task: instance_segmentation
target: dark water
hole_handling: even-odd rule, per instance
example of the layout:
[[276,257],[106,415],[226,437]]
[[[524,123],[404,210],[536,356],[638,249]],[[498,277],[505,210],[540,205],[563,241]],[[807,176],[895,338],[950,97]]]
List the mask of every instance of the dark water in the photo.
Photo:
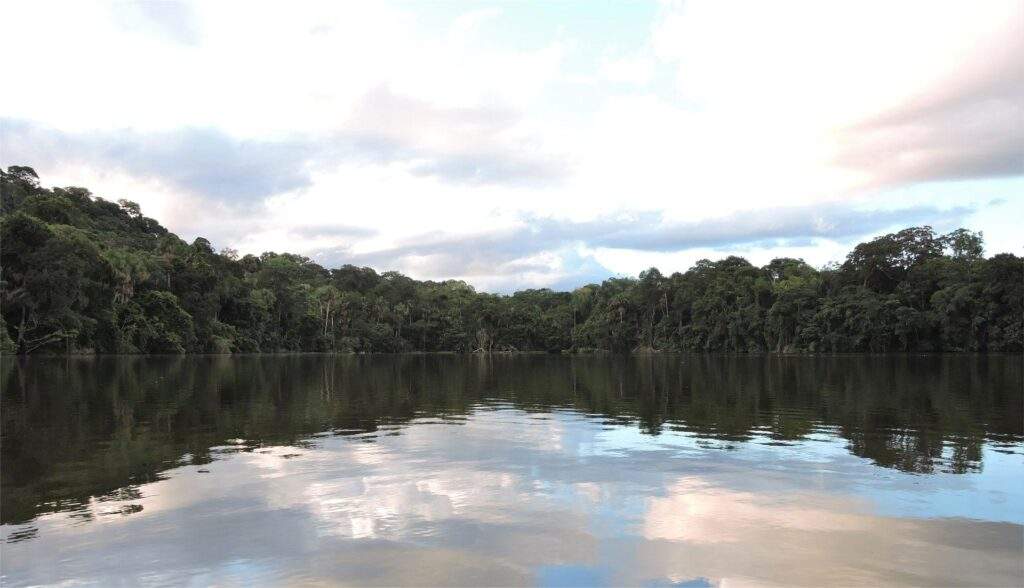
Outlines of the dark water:
[[2,584],[11,586],[79,581],[97,585],[334,585],[626,585],[841,584],[1020,585],[1024,576],[1024,379],[1021,356],[815,357],[659,356],[653,357],[253,356],[235,357],[4,360],[2,367]]

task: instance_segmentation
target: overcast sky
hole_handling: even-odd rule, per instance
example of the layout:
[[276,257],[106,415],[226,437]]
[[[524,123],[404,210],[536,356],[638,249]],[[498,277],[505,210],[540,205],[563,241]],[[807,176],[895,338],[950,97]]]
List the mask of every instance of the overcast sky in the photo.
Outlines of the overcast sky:
[[249,254],[271,250],[304,253],[328,266],[353,263],[427,279],[460,278],[490,292],[544,286],[566,288],[656,266],[666,273],[685,270],[699,259],[739,254],[759,264],[778,256],[802,257],[814,265],[842,259],[852,243],[908,225],[930,224],[943,231],[960,226],[985,231],[988,253],[1024,250],[1024,2],[700,2],[671,3],[379,2],[12,2],[0,1],[5,88],[0,94],[0,165],[33,165],[47,185],[81,185],[108,199],[128,198],[187,240],[199,236]]

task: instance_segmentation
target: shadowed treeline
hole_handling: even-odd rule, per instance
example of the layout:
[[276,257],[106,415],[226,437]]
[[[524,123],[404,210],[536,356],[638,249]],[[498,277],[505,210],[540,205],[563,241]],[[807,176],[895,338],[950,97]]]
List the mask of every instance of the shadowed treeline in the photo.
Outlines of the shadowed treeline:
[[760,268],[739,257],[699,261],[687,271],[664,275],[654,267],[634,278],[612,278],[565,292],[532,288],[508,296],[478,292],[462,280],[418,281],[397,272],[347,265],[330,270],[301,255],[271,252],[241,256],[229,248],[217,253],[204,237],[187,244],[127,200],[109,202],[80,187],[42,189],[32,168],[12,166],[0,174],[0,353],[70,353],[402,352],[411,351],[500,352],[519,351],[564,352],[612,351],[805,352],[987,351],[1018,352],[1024,349],[1024,260],[1005,252],[985,258],[982,235],[962,228],[943,235],[926,226],[908,228],[856,245],[843,263],[815,269],[800,259],[778,258]]
[[615,426],[638,427],[646,434],[685,434],[712,448],[728,449],[749,442],[788,444],[804,442],[811,436],[842,437],[849,451],[880,466],[918,473],[975,471],[983,467],[982,445],[1009,452],[1022,438],[1022,370],[1019,356],[799,356],[691,355],[582,357],[409,355],[397,356],[267,355],[3,359],[2,522],[23,523],[45,512],[80,510],[91,498],[116,497],[178,465],[207,463],[224,451],[252,451],[262,446],[315,444],[317,434],[358,435],[360,441],[372,442],[374,434],[399,434],[416,419],[444,419],[456,425],[477,410],[498,403],[529,411],[572,410]]

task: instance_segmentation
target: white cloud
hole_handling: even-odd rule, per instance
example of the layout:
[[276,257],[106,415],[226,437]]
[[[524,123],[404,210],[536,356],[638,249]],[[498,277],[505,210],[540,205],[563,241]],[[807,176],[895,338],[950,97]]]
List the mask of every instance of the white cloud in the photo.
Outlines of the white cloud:
[[[102,196],[132,198],[173,230],[256,253],[270,249],[363,254],[411,244],[425,236],[500,235],[518,229],[522,218],[557,218],[568,224],[653,213],[669,223],[689,223],[757,210],[772,218],[803,205],[910,208],[919,202],[886,200],[907,185],[1024,175],[1024,4],[1010,0],[973,5],[946,2],[768,3],[689,2],[662,6],[649,30],[623,30],[621,36],[589,35],[566,11],[540,11],[553,22],[530,22],[517,4],[447,14],[436,5],[301,3],[294,6],[244,2],[134,4],[16,3],[5,5],[0,53],[17,56],[17,91],[0,93],[0,143],[2,163],[35,165],[46,183],[87,185]],[[738,253],[760,259],[796,251],[815,261],[843,255],[853,237],[747,250],[741,242],[710,249],[695,244],[666,252],[559,242],[486,268],[476,261],[418,255],[379,264],[431,277],[466,277],[479,286],[501,288],[561,283],[605,268],[628,273],[663,262],[676,269],[700,257]],[[1002,215],[975,214],[970,227],[1001,236],[1011,233]],[[27,124],[56,133],[34,147],[18,132]],[[944,207],[973,206],[986,198],[965,188]],[[223,148],[203,151],[186,138],[206,137]],[[311,226],[347,227],[355,231],[310,231]],[[131,149],[132,157],[121,157],[109,144]],[[225,201],[248,203],[246,215]]]
[[601,72],[604,78],[610,81],[640,85],[648,84],[654,76],[655,64],[651,59],[642,57],[619,57],[605,60],[601,66]]
[[[655,30],[653,44],[660,57],[678,65],[678,91],[684,100],[696,104],[706,121],[719,115],[739,123],[750,142],[788,169],[801,165],[814,169],[841,163],[853,176],[819,184],[819,191],[847,189],[893,179],[892,162],[864,156],[865,146],[884,153],[883,159],[910,158],[932,148],[953,151],[995,134],[1004,136],[1002,148],[1022,147],[1020,102],[1024,96],[1024,5],[1013,0],[975,5],[947,2],[861,2],[844,4],[811,2],[749,3],[689,2],[670,12]],[[933,115],[936,108],[951,108],[929,126],[937,129],[896,128],[897,136],[864,137],[880,124]],[[957,166],[957,157],[950,157],[913,179],[934,179],[947,173],[942,167]],[[1017,157],[1016,173],[1024,173],[1024,163]],[[957,120],[966,114],[974,120],[970,125]],[[887,140],[886,150],[878,149],[880,141]],[[819,155],[819,162],[804,158]]]

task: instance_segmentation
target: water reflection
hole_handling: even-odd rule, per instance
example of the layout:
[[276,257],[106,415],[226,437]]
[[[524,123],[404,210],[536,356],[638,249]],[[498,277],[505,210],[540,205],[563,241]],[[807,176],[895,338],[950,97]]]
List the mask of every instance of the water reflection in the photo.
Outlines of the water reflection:
[[1020,357],[676,357],[612,358],[404,356],[400,357],[256,356],[229,358],[34,359],[24,365],[3,363],[3,473],[4,585],[82,579],[100,583],[205,583],[498,584],[714,584],[724,580],[781,583],[930,583],[1007,584],[1020,577],[1024,494],[1018,489],[1023,454]]

